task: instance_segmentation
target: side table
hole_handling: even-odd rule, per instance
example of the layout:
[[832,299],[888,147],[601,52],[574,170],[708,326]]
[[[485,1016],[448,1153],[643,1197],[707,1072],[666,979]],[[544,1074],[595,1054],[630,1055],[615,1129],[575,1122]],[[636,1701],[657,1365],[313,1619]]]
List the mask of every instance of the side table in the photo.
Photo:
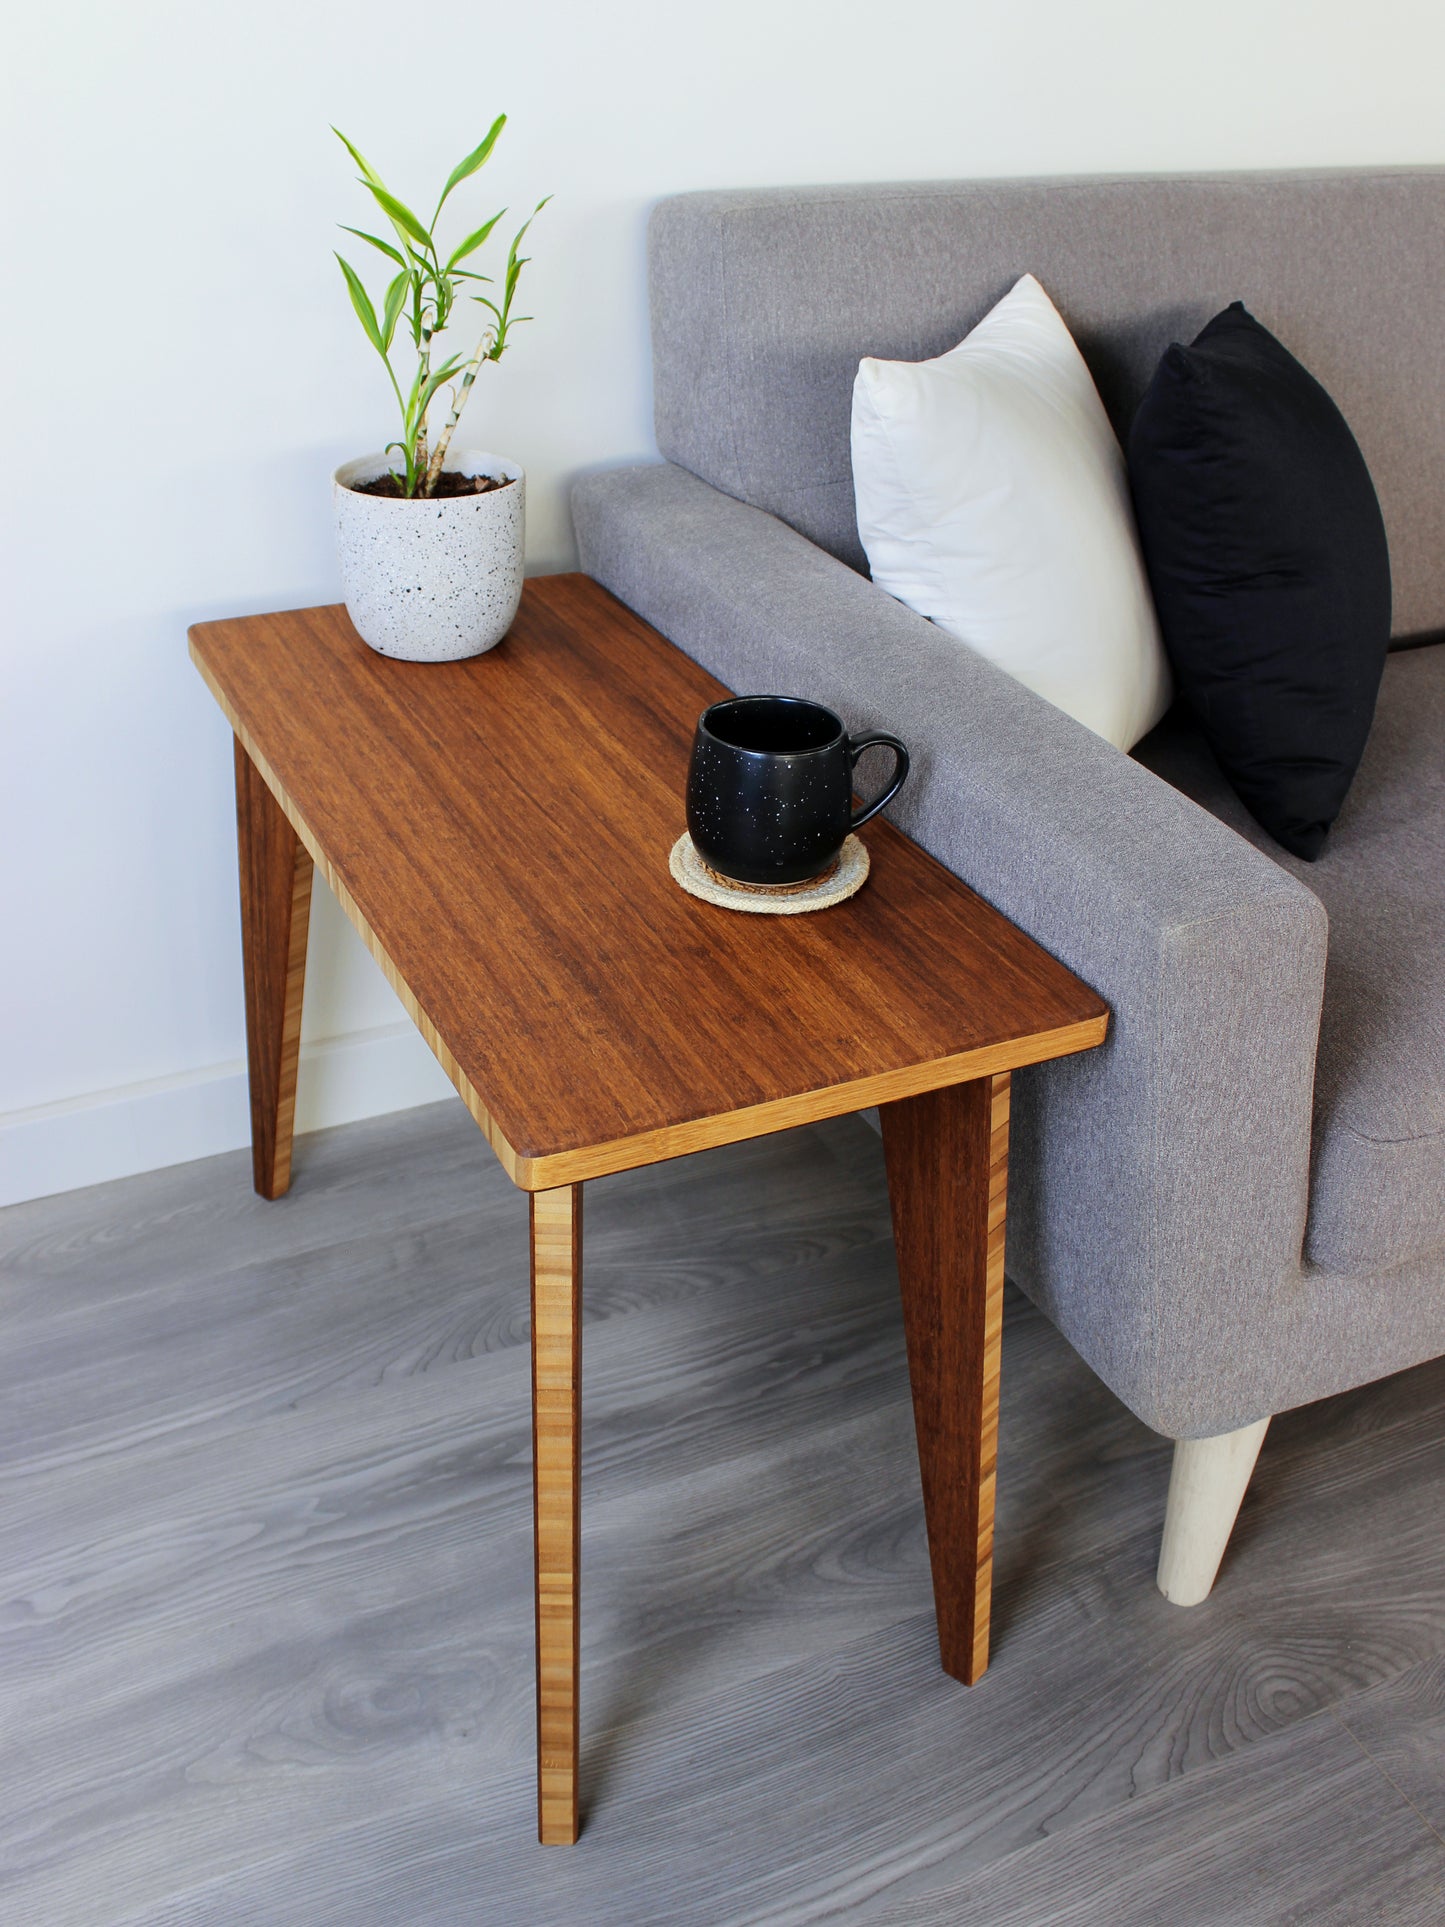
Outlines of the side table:
[[736,916],[681,893],[668,873],[695,717],[726,690],[588,578],[565,575],[529,581],[511,635],[484,657],[438,665],[391,662],[365,648],[340,606],[198,624],[190,653],[234,731],[254,1178],[265,1198],[288,1187],[312,867],[318,865],[517,1187],[531,1194],[539,1833],[546,1844],[577,1836],[582,1196],[587,1179],[877,1105],[881,1107],[943,1667],[971,1684],[987,1666],[1011,1071],[1100,1044],[1109,1016],[1097,995],[900,832],[880,819],[866,829],[872,876],[859,895],[826,913],[784,918]]

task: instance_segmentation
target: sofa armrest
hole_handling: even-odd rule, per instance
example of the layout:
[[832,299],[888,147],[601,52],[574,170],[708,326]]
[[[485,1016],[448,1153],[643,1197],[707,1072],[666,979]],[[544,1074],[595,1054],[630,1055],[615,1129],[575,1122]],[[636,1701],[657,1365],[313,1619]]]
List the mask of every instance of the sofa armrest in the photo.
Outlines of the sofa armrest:
[[1114,1013],[1104,1048],[1017,1076],[1008,1255],[1010,1275],[1044,1308],[1098,1373],[1150,1425],[1174,1438],[1227,1431],[1269,1411],[1268,1361],[1248,1362],[1251,1308],[1268,1305],[1297,1273],[1307,1208],[1313,1074],[1328,933],[1321,902],[1282,868],[1159,778],[774,518],[722,494],[674,465],[662,464],[588,476],[574,486],[573,508],[583,568],[732,688],[808,695],[832,705],[852,728],[887,727],[909,743],[914,772],[890,814],[903,829],[1099,991]]

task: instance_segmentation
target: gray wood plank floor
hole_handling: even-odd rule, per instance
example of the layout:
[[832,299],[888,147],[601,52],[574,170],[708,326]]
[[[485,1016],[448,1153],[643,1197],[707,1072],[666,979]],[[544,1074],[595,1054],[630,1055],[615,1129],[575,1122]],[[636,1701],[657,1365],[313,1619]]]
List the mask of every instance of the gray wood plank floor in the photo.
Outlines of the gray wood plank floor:
[[1011,1294],[1006,1322],[994,1662],[972,1692],[939,1673],[879,1140],[854,1118],[589,1186],[584,1364],[583,1835],[573,1851],[534,1843],[526,1211],[458,1104],[303,1139],[291,1196],[271,1206],[250,1195],[248,1157],[231,1155],[0,1213],[0,1921],[22,1927],[295,1923],[958,1923],[960,1927],[1232,1927],[1445,1922],[1445,1365],[1429,1366],[1275,1422],[1215,1598],[1188,1614],[1166,1606],[1151,1584],[1169,1449],[1132,1419],[1023,1300]]

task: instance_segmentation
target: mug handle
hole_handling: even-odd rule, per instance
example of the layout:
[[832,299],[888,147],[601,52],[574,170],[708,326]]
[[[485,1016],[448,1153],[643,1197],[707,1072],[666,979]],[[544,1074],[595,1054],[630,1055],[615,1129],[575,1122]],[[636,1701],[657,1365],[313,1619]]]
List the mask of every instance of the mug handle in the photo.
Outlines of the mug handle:
[[910,767],[909,754],[904,744],[896,737],[885,732],[869,732],[848,738],[849,769],[854,768],[863,751],[872,746],[881,745],[893,750],[895,757],[895,767],[891,781],[872,803],[863,806],[851,816],[850,831],[855,830],[878,813],[897,795],[908,775]]

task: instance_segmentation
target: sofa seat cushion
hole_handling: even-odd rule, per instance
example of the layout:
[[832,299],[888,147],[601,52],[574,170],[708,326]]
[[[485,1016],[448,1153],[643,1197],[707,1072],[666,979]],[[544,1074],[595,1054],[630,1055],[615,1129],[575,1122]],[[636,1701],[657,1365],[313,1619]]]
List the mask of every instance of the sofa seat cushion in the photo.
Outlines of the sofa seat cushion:
[[1445,643],[1391,654],[1385,672],[1373,729],[1355,782],[1324,851],[1313,864],[1289,856],[1255,823],[1233,793],[1196,729],[1172,716],[1138,746],[1136,757],[1288,868],[1321,898],[1329,915],[1329,948],[1315,1088],[1311,1189],[1305,1256],[1318,1266],[1344,1273],[1379,1272],[1445,1246]]

